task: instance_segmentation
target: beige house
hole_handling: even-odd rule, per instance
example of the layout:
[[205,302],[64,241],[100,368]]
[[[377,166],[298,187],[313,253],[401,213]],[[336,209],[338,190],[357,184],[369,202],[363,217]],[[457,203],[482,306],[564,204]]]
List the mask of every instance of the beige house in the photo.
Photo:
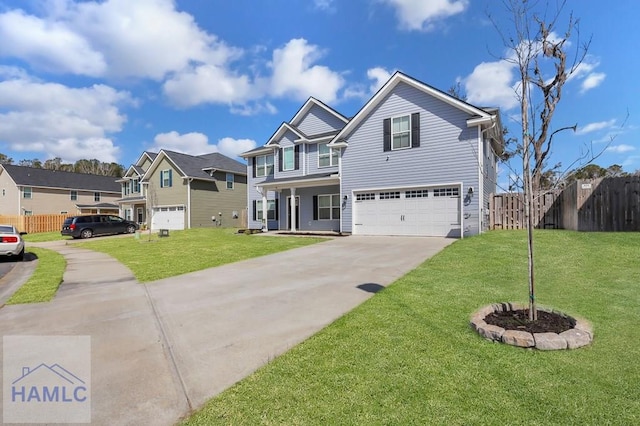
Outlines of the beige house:
[[241,218],[247,202],[247,178],[246,165],[218,153],[214,153],[194,156],[162,149],[159,153],[144,152],[135,164],[131,166],[125,175],[119,182],[121,186],[121,198],[117,201],[124,217],[146,225],[153,229],[182,229],[217,226],[228,227],[243,227]]
[[67,172],[5,164],[0,164],[0,215],[79,214],[99,213],[118,214],[118,206],[116,202],[120,196],[120,187],[115,177]]

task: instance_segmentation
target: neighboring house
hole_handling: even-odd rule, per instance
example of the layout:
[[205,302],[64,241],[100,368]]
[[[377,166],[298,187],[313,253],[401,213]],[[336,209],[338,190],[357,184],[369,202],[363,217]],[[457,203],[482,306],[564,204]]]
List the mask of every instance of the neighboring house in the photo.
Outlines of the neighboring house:
[[216,226],[231,227],[240,227],[242,211],[246,208],[247,182],[246,165],[218,153],[213,153],[195,156],[161,149],[158,154],[145,152],[141,156],[120,181],[122,188],[122,196],[118,201],[125,217],[129,217],[141,223],[145,223],[153,229],[181,229]]
[[120,186],[116,181],[115,177],[59,171],[6,164],[0,164],[0,215],[75,214],[104,213],[111,214],[118,214],[118,205],[114,203],[120,196]]
[[347,118],[316,99],[310,98],[290,121],[282,124],[265,145],[242,154],[248,161],[248,199],[249,227],[297,231],[333,231],[363,235],[415,235],[459,237],[476,234],[488,228],[488,212],[489,194],[495,191],[498,155],[503,151],[502,128],[498,110],[477,107],[455,98],[398,71],[352,118]]

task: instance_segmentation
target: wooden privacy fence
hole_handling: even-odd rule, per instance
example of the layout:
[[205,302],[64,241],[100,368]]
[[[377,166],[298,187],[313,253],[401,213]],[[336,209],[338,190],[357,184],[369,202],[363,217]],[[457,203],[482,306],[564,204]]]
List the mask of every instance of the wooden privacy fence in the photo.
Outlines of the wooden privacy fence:
[[53,215],[3,215],[5,216],[0,215],[0,223],[13,225],[20,231],[31,233],[48,232],[61,231],[65,219],[73,215],[70,215],[51,214]]
[[[583,231],[640,231],[640,176],[630,177],[604,178],[589,180],[579,180],[561,190],[535,194],[532,214],[534,226],[538,228],[558,228]],[[490,199],[490,229],[521,229],[526,227],[524,220],[524,202],[522,193],[509,193],[505,194],[493,194]]]

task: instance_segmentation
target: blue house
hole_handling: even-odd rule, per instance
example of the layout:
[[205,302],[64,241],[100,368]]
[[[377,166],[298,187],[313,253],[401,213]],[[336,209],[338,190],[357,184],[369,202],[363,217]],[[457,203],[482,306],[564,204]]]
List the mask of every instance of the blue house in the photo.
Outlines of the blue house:
[[263,146],[242,154],[248,162],[248,223],[250,228],[260,229],[298,231],[333,231],[358,235],[408,235],[461,237],[480,233],[488,227],[489,194],[495,191],[497,175],[497,160],[504,147],[499,112],[496,108],[480,108],[462,101],[400,72],[396,72],[384,86],[352,117],[348,118],[316,99],[310,98],[289,122],[283,123]]

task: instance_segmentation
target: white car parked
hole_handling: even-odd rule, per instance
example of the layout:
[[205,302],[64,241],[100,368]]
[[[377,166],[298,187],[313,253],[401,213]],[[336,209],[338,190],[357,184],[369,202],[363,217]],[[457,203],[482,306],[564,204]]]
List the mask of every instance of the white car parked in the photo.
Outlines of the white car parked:
[[0,256],[16,257],[20,260],[23,260],[25,245],[21,235],[26,235],[26,232],[19,232],[13,225],[0,225]]

